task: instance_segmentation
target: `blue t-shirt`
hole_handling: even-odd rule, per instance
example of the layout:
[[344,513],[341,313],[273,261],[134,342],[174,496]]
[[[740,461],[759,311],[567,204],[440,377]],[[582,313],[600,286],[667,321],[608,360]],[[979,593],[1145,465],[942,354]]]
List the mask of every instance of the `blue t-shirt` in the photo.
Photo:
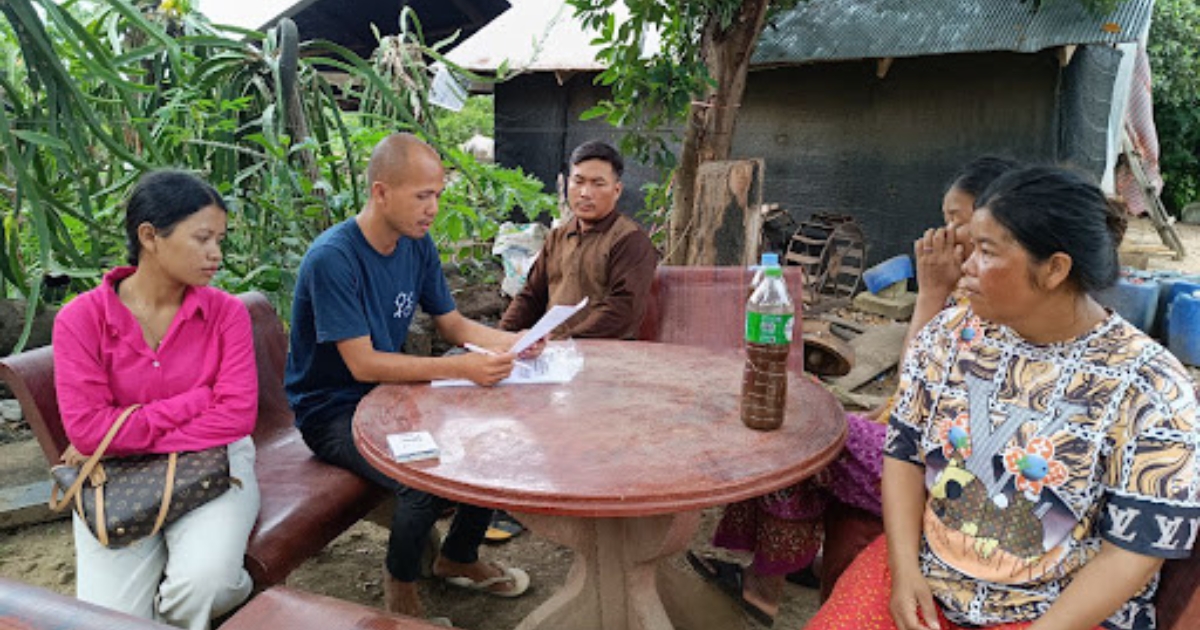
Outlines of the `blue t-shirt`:
[[311,245],[300,266],[293,302],[289,352],[284,384],[298,427],[319,418],[330,418],[352,410],[374,385],[355,381],[336,347],[336,342],[369,335],[375,351],[400,353],[417,306],[436,318],[455,309],[455,304],[447,286],[436,247],[428,234],[418,241],[401,236],[393,253],[384,257],[368,243],[354,217],[322,233]]

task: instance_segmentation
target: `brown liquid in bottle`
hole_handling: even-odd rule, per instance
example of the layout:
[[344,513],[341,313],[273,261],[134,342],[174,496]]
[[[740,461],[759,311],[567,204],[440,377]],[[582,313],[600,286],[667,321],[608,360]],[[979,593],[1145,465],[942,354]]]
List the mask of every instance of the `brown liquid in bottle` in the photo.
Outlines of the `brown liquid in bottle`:
[[746,343],[747,360],[744,367],[741,406],[741,417],[744,424],[751,428],[759,430],[774,430],[782,425],[786,408],[788,369],[787,368],[790,344],[768,344]]

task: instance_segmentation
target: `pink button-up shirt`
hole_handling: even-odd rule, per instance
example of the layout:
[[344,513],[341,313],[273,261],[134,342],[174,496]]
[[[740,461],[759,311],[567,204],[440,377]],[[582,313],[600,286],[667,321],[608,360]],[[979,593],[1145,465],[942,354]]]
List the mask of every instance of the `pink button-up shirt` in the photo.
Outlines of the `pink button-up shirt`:
[[258,388],[251,321],[246,307],[235,297],[211,287],[188,287],[181,306],[157,350],[148,347],[137,319],[117,296],[116,283],[134,272],[134,267],[120,267],[107,273],[101,286],[76,297],[61,310],[55,321],[53,337],[56,391],[65,432],[73,445],[86,456],[94,451],[123,410],[135,402],[143,405],[129,417],[107,451],[114,455],[200,450],[230,443],[252,433],[256,421]]

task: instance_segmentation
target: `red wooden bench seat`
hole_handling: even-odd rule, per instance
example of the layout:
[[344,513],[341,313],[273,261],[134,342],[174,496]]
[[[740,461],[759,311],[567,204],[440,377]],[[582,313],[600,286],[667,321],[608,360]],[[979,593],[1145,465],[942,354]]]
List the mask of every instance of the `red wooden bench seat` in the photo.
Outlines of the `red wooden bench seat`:
[[[258,595],[219,626],[219,630],[259,630],[279,628],[294,630],[430,630],[438,627],[417,619],[394,615],[366,606],[277,586]],[[169,630],[170,626],[120,613],[26,584],[0,578],[0,630]]]

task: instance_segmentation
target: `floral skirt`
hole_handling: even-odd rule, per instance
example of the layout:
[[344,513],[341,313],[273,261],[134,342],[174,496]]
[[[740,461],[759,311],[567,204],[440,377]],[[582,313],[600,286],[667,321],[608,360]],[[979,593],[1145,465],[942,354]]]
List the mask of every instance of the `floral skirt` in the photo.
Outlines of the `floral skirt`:
[[836,500],[881,516],[882,512],[880,487],[883,443],[887,427],[857,414],[846,414],[848,429],[847,440],[842,454],[816,477],[773,493],[727,506],[714,536],[713,545],[722,548],[754,552],[753,569],[758,575],[779,575],[794,572],[808,565],[820,549],[823,538],[823,513],[830,500]]

